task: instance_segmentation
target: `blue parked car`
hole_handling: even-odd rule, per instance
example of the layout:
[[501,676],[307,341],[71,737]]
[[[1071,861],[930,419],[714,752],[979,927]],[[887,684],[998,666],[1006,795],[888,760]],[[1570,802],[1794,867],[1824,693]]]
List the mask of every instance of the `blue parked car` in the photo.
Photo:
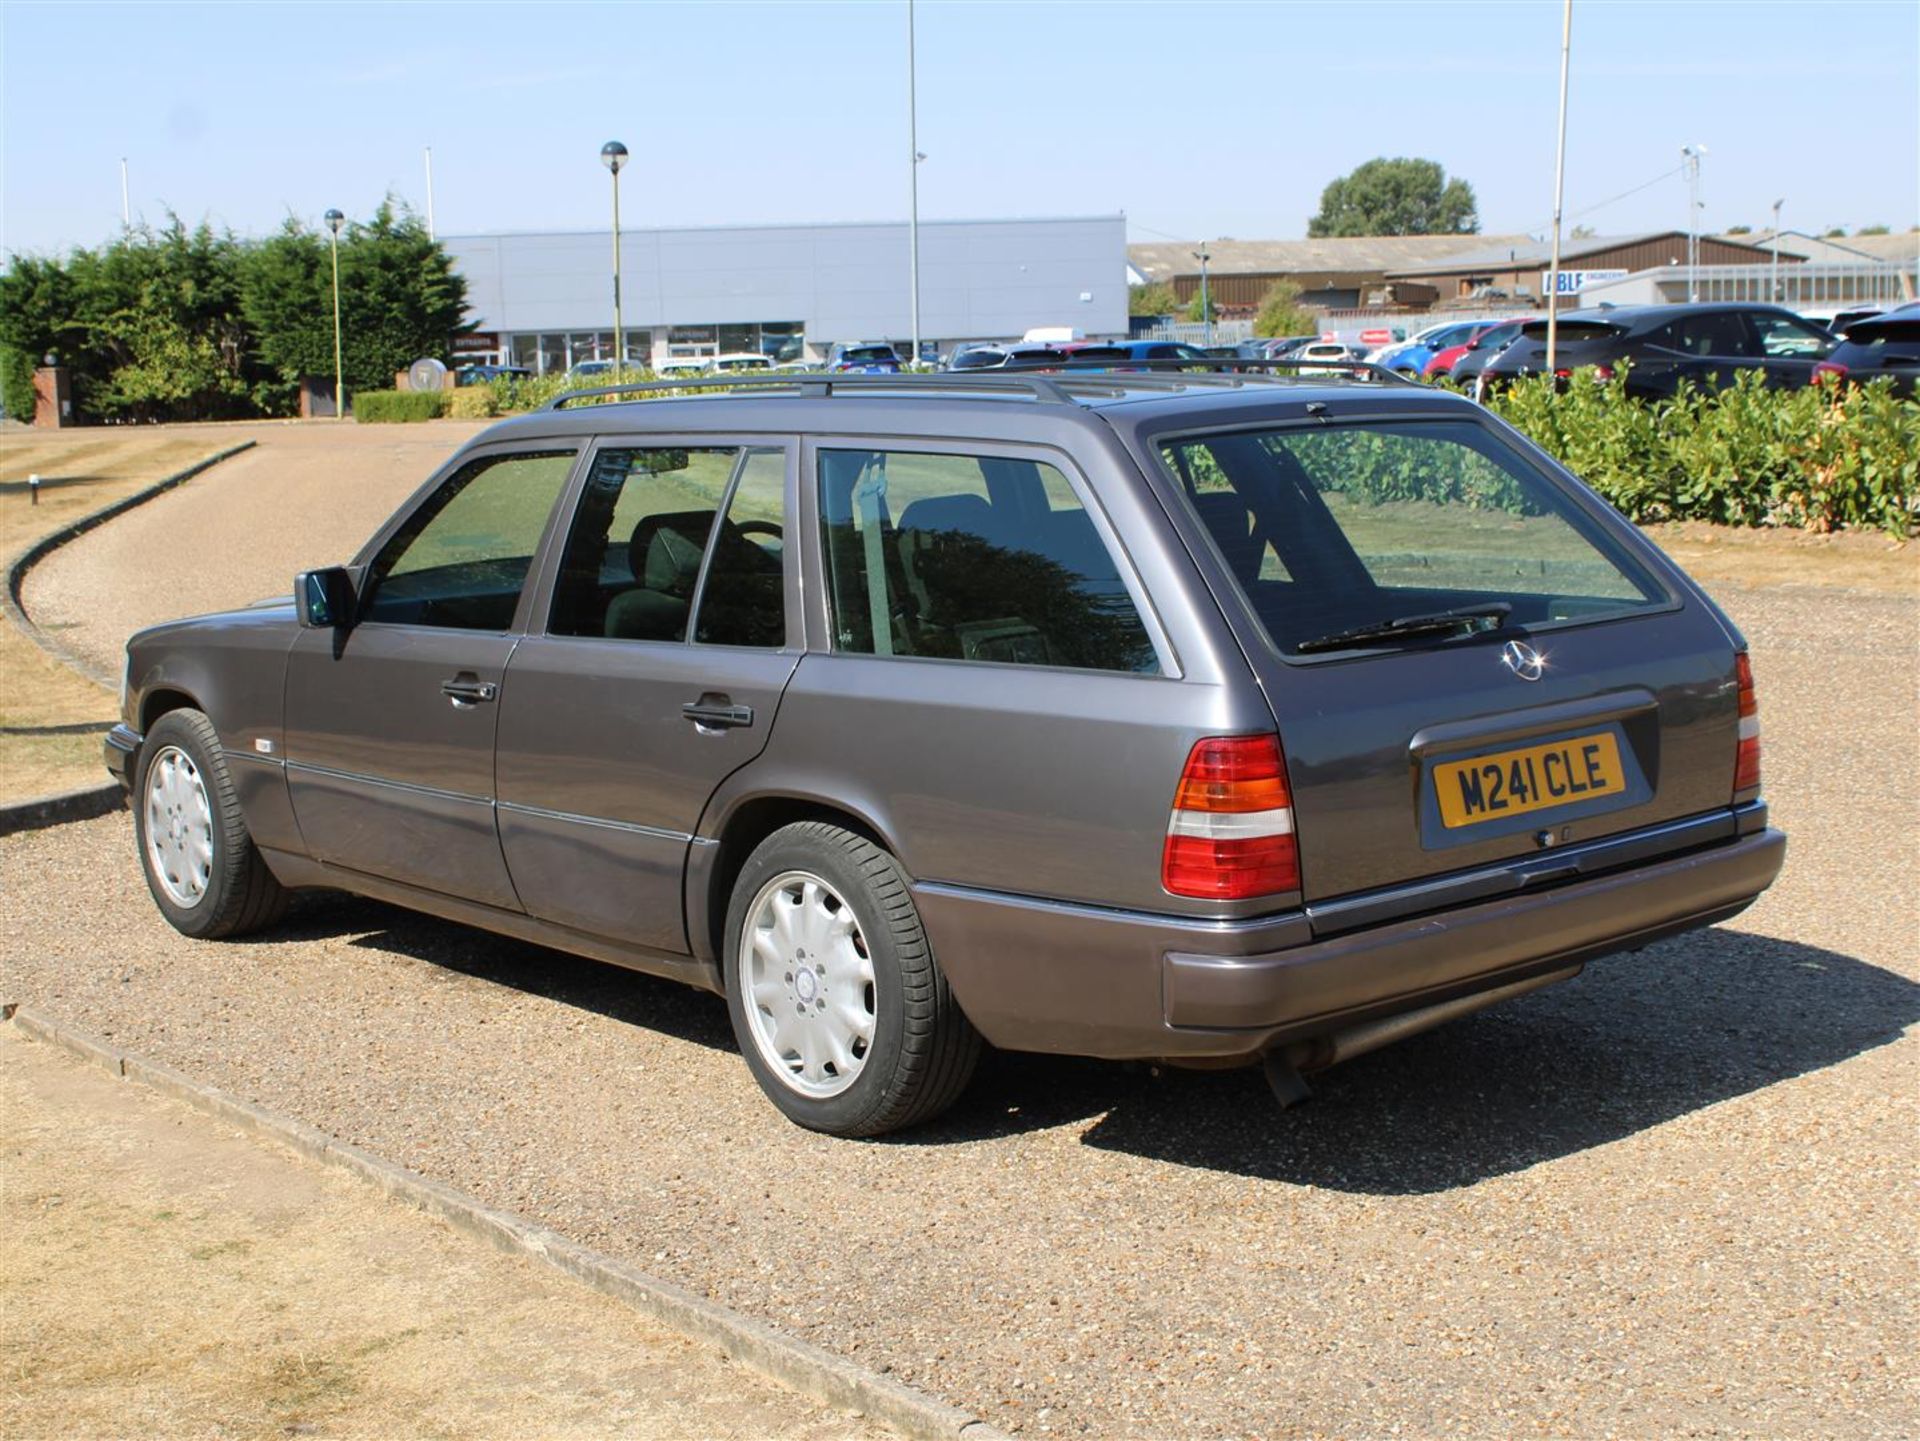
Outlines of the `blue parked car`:
[[849,343],[835,345],[830,352],[826,369],[832,372],[866,374],[898,374],[901,368],[900,358],[891,345],[884,343]]
[[1417,377],[1423,373],[1428,362],[1438,352],[1451,346],[1466,343],[1477,330],[1485,328],[1488,321],[1475,321],[1443,323],[1422,331],[1407,342],[1383,352],[1375,362],[1389,369]]

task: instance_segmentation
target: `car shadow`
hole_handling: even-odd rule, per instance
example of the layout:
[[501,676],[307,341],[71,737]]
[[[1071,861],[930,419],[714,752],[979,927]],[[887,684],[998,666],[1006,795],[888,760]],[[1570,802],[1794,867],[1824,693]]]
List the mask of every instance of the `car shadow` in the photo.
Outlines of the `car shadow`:
[[[1577,978],[1436,1029],[1313,1076],[1314,1099],[1283,1113],[1256,1068],[1221,1072],[989,1051],[966,1095],[949,1114],[879,1144],[945,1146],[1073,1125],[1089,1147],[1257,1179],[1364,1194],[1424,1194],[1457,1188],[1617,1141],[1702,1108],[1831,1066],[1892,1041],[1920,1018],[1920,983],[1834,951],[1727,929],[1708,929],[1595,963]],[[329,894],[305,898],[266,942],[312,940],[358,932],[352,945],[427,962],[445,972],[513,989],[718,1050],[737,1051],[723,1000],[683,985],[448,923],[375,901]]]

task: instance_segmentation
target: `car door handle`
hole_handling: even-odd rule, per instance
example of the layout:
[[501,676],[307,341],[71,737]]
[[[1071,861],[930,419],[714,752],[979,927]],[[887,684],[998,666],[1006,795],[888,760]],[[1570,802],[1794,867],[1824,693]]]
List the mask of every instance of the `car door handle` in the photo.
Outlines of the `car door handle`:
[[733,704],[724,697],[703,697],[699,701],[682,704],[682,715],[702,730],[715,730],[752,726],[754,712],[750,706]]
[[491,703],[497,699],[497,685],[460,676],[442,683],[441,690],[456,707],[470,706],[479,703]]

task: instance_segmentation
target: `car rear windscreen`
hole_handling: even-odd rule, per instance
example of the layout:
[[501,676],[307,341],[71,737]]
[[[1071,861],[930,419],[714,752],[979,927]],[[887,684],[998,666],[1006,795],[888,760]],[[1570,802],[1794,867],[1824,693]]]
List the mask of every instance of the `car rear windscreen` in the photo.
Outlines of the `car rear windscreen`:
[[[1530,628],[1609,617],[1667,604],[1669,598],[1642,566],[1555,482],[1490,430],[1473,421],[1407,421],[1187,435],[1158,442],[1162,459],[1276,648],[1287,657],[1366,647],[1378,641],[1341,645],[1343,634],[1463,608],[1476,611],[1489,625]],[[1442,643],[1453,637],[1445,623],[1426,626],[1411,643]]]

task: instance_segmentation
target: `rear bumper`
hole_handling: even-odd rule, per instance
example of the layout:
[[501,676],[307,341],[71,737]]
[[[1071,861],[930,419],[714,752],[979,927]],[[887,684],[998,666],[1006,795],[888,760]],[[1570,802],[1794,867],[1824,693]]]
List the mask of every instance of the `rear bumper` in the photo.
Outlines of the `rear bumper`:
[[1056,905],[926,884],[914,889],[931,937],[962,1007],[989,1041],[1006,1048],[1124,1058],[1229,1058],[1257,1056],[1271,1047],[1576,965],[1737,915],[1771,884],[1784,862],[1785,836],[1764,826],[1722,843],[1529,893],[1521,892],[1326,937],[1315,937],[1305,915],[1213,923]]
[[116,723],[106,736],[103,745],[103,755],[107,770],[124,788],[131,789],[138,762],[138,754],[144,738],[140,733],[122,723]]

